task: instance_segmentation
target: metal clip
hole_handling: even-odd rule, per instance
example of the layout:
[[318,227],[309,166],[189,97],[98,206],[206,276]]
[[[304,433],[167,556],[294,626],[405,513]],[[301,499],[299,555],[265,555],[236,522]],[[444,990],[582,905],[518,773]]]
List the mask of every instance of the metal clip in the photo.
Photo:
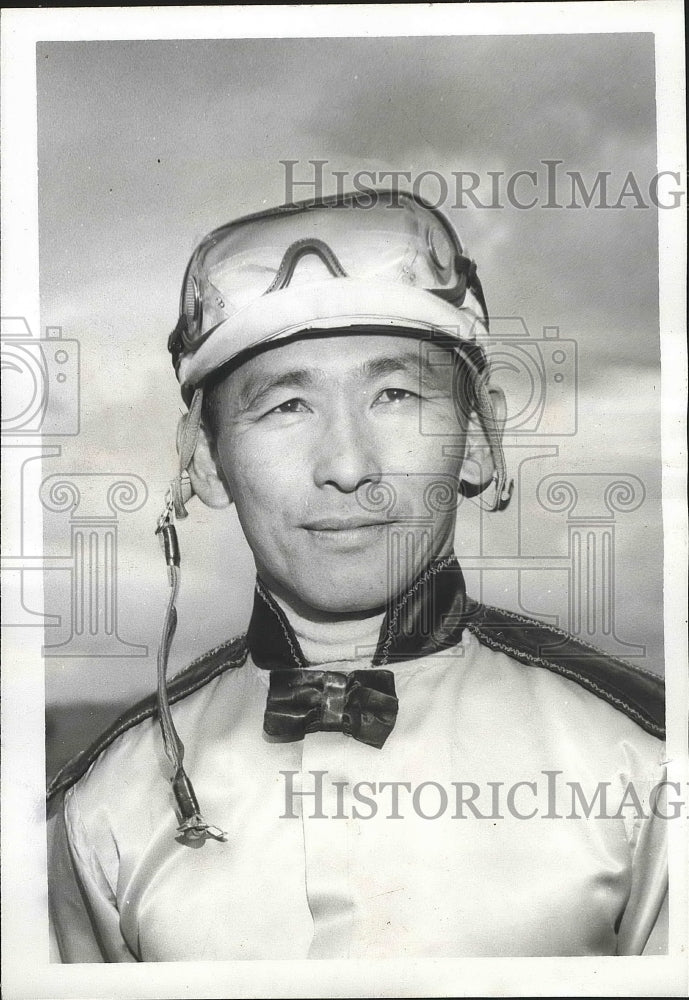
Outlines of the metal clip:
[[163,511],[157,521],[155,533],[159,534],[165,526],[170,524],[174,510],[174,506],[172,497],[172,493],[169,488],[165,497],[165,505]]
[[179,566],[179,548],[175,529],[172,522],[174,511],[174,504],[171,490],[168,489],[165,499],[165,506],[157,522],[155,534],[158,535],[167,566],[169,583],[172,587],[173,580],[172,566]]

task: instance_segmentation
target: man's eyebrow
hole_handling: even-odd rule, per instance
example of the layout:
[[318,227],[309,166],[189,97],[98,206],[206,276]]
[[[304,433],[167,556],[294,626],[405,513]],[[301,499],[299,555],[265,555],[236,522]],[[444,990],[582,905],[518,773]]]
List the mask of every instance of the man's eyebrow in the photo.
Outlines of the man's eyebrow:
[[361,367],[362,374],[367,377],[374,378],[397,374],[409,374],[419,379],[422,384],[429,385],[437,385],[437,368],[441,367],[446,370],[448,365],[435,365],[430,362],[425,351],[410,351],[397,355],[378,358],[364,363]]
[[[257,406],[272,392],[282,389],[307,389],[323,383],[327,375],[321,368],[294,368],[271,376],[259,373],[248,376],[238,392],[238,401],[242,410],[248,410]],[[436,370],[438,366],[431,363],[425,353],[411,350],[398,354],[381,357],[366,361],[356,367],[355,371],[362,378],[374,379],[396,374],[406,374],[418,379],[421,384],[437,388],[438,376]]]
[[293,369],[273,375],[256,374],[248,376],[238,393],[239,404],[242,409],[249,409],[257,405],[272,392],[284,388],[308,389],[321,382],[323,378],[323,371],[316,369]]

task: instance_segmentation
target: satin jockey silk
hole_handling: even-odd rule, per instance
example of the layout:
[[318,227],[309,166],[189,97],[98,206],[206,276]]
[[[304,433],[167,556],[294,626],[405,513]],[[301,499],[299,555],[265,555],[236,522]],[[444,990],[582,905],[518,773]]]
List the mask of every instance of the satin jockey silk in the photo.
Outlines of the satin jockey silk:
[[[322,627],[296,617],[258,581],[249,632],[204,655],[170,682],[170,697],[197,793],[227,838],[192,844],[177,836],[172,794],[151,698],[132,709],[93,748],[67,765],[52,783],[51,918],[55,962],[150,962],[184,960],[658,954],[665,950],[667,809],[661,799],[664,754],[661,680],[530,618],[475,603],[466,595],[458,562],[451,556],[431,564],[386,614]],[[344,675],[389,671],[394,682],[385,692],[399,707],[387,714],[383,746],[370,745],[341,725],[312,729],[304,723],[271,736],[267,704],[272,674],[326,672],[329,702],[323,709],[310,688],[307,711],[331,718]],[[280,684],[280,713],[290,715],[290,693]],[[431,628],[415,627],[425,616]]]

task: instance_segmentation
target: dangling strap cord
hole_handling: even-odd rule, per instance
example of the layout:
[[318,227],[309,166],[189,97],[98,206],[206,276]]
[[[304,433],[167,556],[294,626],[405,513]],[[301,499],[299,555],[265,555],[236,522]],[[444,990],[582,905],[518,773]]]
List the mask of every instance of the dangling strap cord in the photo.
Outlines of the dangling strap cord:
[[183,767],[184,745],[177,732],[172,718],[167,688],[167,668],[170,650],[177,624],[176,602],[180,581],[180,554],[176,530],[172,521],[173,515],[182,518],[187,516],[185,504],[192,494],[187,469],[193,457],[200,426],[202,402],[202,390],[198,389],[195,393],[188,413],[185,418],[179,447],[180,461],[179,474],[171,484],[166,500],[165,508],[158,521],[156,532],[160,537],[168,569],[170,591],[157,658],[157,699],[159,720],[165,752],[174,770],[172,782],[173,790],[181,818],[179,832],[190,839],[213,838],[225,841],[226,834],[217,827],[208,824],[201,814],[192,784]]

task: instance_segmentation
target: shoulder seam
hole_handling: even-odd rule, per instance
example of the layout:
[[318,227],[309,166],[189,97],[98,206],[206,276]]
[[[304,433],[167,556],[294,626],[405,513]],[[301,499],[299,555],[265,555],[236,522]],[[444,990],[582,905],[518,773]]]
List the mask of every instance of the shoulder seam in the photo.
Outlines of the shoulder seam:
[[205,652],[185,666],[176,674],[170,680],[176,681],[184,676],[196,666],[218,653],[222,650],[230,647],[236,644],[245,638],[245,634],[241,634],[232,638]]
[[525,624],[534,625],[561,637],[566,640],[581,646],[605,657],[643,676],[656,680],[658,679],[658,675],[611,653],[609,653],[578,637],[573,635],[558,627],[546,622],[493,606],[484,605],[485,610],[491,610]]
[[[524,650],[498,641],[484,631],[481,626],[473,623],[467,623],[467,629],[488,646],[557,673],[578,683],[604,699],[620,707],[627,714],[660,738],[665,736],[665,730],[646,715],[621,698],[615,697],[611,690],[606,690],[584,675],[560,664],[534,655]],[[533,623],[538,624],[536,619],[521,619]],[[565,638],[570,638],[566,633],[555,630]],[[618,689],[611,683],[610,688],[618,693]],[[592,646],[590,648],[599,653],[604,653]],[[510,615],[518,620],[520,616]],[[617,660],[626,666],[625,661]],[[655,675],[651,674],[656,679],[660,679]]]

